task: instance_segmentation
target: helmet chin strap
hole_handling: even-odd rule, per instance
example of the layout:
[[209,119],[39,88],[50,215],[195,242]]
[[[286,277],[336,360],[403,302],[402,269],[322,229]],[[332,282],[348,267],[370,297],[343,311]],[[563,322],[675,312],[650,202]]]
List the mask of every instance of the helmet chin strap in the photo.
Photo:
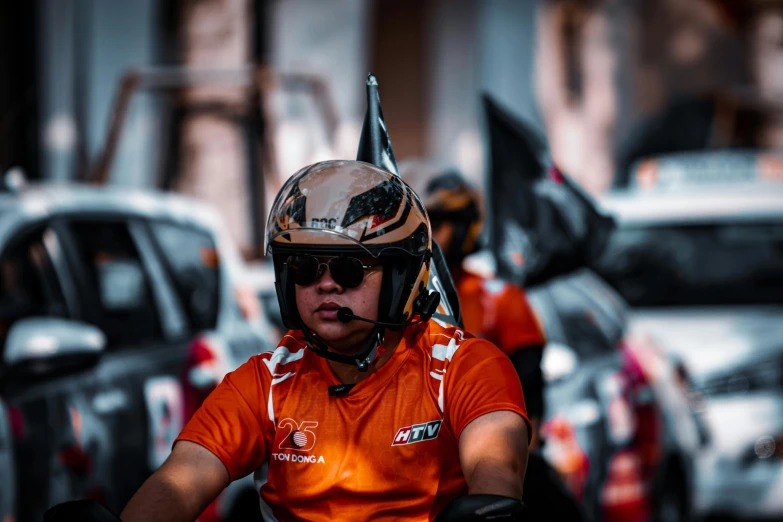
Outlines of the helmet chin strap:
[[307,347],[320,356],[336,362],[348,365],[355,365],[361,371],[368,371],[370,366],[376,361],[378,354],[378,347],[382,344],[384,339],[385,327],[378,325],[375,326],[368,337],[364,349],[352,355],[344,355],[333,351],[329,351],[328,346],[324,341],[316,337],[300,318],[300,326],[307,343]]

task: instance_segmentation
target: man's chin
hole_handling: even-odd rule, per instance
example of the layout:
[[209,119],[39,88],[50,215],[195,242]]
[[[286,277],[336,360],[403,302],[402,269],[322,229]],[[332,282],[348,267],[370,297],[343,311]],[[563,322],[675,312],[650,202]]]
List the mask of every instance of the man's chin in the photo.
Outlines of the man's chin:
[[364,330],[358,331],[349,327],[344,323],[330,323],[324,324],[318,324],[313,330],[317,336],[330,346],[334,350],[338,352],[350,354],[362,349],[365,341],[370,334],[370,330]]

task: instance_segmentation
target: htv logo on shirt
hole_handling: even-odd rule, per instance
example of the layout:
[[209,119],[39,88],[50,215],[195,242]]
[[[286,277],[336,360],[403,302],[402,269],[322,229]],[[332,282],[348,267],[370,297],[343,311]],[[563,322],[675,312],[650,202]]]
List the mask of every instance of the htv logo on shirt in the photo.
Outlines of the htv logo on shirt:
[[401,428],[400,428],[393,439],[392,446],[399,445],[410,444],[418,442],[437,438],[441,426],[442,420],[437,420]]

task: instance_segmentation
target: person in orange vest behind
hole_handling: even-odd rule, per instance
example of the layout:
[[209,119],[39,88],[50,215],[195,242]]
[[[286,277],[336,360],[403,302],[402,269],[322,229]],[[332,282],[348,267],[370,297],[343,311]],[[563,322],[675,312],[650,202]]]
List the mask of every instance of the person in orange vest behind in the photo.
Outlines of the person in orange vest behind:
[[458,292],[465,329],[473,335],[489,340],[509,356],[521,379],[529,417],[533,425],[533,439],[531,451],[537,446],[539,423],[544,412],[543,393],[543,382],[540,364],[546,339],[542,324],[529,303],[524,290],[520,286],[467,269],[463,264],[464,259],[478,250],[478,240],[482,225],[479,195],[458,171],[452,169],[436,176],[427,184],[424,200],[433,229],[433,239],[441,246]]
[[441,247],[457,288],[465,329],[472,335],[487,339],[497,346],[509,357],[520,379],[532,428],[532,435],[523,498],[528,510],[529,520],[560,520],[574,522],[584,520],[584,516],[576,501],[553,469],[536,450],[540,447],[539,428],[545,411],[543,378],[541,364],[546,337],[542,324],[528,301],[525,291],[521,287],[486,274],[475,273],[464,266],[465,258],[478,250],[478,240],[482,225],[479,196],[458,171],[449,170],[431,179],[425,190],[425,202],[432,228],[433,238]]

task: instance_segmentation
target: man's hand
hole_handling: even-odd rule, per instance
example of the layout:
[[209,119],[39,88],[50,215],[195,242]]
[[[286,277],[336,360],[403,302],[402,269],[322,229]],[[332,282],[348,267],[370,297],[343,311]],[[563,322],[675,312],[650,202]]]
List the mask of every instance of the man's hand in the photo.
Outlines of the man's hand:
[[509,411],[498,411],[483,415],[472,421],[462,432],[459,442],[460,463],[469,489],[469,494],[490,494],[501,495],[521,499],[528,453],[528,428],[523,418],[516,413]]
[[230,482],[229,474],[222,462],[218,457],[200,445],[185,441],[180,441],[174,447],[172,453],[166,461],[142,486],[130,501],[120,516],[123,522],[193,522]]

